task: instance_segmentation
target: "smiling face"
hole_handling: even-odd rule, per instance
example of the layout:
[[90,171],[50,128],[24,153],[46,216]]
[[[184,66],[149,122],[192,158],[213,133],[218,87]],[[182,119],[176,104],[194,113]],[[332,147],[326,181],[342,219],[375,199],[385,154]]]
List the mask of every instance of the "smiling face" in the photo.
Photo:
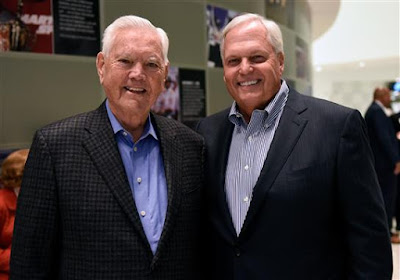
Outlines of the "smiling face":
[[106,95],[109,101],[110,109],[125,129],[131,132],[139,127],[143,126],[147,118],[151,107],[158,97],[164,88],[164,82],[167,75],[168,68],[168,64],[164,62],[161,43],[158,35],[155,30],[151,30],[147,28],[129,28],[118,30],[115,37],[111,48],[109,54],[99,53],[96,62],[98,74]]
[[279,91],[281,84],[281,78],[284,68],[284,56],[282,53],[276,54],[267,37],[267,33],[266,29],[262,23],[257,21],[247,21],[235,27],[227,33],[225,38],[223,63],[224,71],[224,80],[230,94],[237,103],[240,111],[248,122],[250,120],[251,114],[255,109],[263,109],[275,95]]

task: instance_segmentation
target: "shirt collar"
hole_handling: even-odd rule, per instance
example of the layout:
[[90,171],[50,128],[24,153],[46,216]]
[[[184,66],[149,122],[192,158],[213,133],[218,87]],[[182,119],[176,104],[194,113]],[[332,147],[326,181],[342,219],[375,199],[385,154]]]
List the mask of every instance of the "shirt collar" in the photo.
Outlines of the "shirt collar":
[[[130,136],[130,133],[124,129],[120,123],[112,112],[110,108],[108,98],[106,101],[106,106],[108,117],[110,121],[114,134],[116,135],[120,133],[128,133]],[[154,127],[152,124],[150,114],[149,115],[145,125],[142,135],[139,140],[146,138],[150,134],[154,139],[158,140]]]
[[[281,86],[278,92],[274,97],[267,105],[263,110],[267,112],[268,118],[267,116],[267,121],[272,118],[274,119],[276,114],[272,114],[276,111],[280,111],[279,110],[282,104],[282,102],[286,103],[287,98],[289,91],[286,81],[282,79],[281,82]],[[246,123],[244,120],[243,116],[238,110],[236,101],[233,101],[228,118],[235,125],[245,125]]]
[[378,100],[374,100],[377,105],[382,109],[386,116],[390,117],[392,114],[393,113],[391,109],[386,107]]

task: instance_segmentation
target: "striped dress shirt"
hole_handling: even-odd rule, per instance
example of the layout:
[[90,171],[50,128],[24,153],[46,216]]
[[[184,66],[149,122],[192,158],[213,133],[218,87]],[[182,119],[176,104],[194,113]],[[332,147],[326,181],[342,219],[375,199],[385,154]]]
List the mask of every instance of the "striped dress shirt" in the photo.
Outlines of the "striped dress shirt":
[[262,110],[253,110],[250,121],[247,125],[242,114],[238,111],[236,102],[233,102],[229,115],[229,119],[235,126],[233,131],[228,160],[225,181],[226,198],[231,214],[232,219],[237,235],[239,235],[252,199],[252,191],[257,181],[266,158],[283,110],[287,100],[289,90],[286,82],[283,80],[279,91],[267,106]]

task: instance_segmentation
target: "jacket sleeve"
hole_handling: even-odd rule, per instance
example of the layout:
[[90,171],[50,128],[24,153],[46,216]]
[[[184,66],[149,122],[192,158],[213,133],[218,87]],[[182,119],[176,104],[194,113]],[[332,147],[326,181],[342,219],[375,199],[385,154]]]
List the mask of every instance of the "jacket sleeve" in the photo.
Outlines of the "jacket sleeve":
[[391,279],[392,271],[392,256],[389,232],[385,214],[383,198],[378,183],[374,168],[372,153],[368,140],[367,132],[365,123],[358,111],[353,111],[347,118],[344,128],[342,132],[339,147],[337,176],[338,180],[340,212],[344,225],[345,241],[348,248],[348,269],[349,275],[348,279]]
[[20,194],[18,199],[11,256],[10,271],[10,279],[14,280],[27,279],[57,279],[52,270],[58,269],[58,258],[56,254],[60,251],[58,247],[58,218],[59,214],[57,201],[56,182],[54,171],[53,161],[49,149],[44,136],[40,132],[36,132],[25,168]]

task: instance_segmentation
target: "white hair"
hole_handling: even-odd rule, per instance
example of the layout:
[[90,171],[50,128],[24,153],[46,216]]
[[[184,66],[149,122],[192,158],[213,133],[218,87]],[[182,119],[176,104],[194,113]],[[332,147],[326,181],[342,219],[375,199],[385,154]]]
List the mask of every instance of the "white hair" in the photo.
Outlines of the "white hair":
[[245,22],[251,22],[258,21],[263,24],[266,29],[267,38],[274,49],[275,53],[284,53],[283,48],[283,43],[282,34],[280,29],[278,25],[273,21],[265,18],[257,14],[247,13],[238,16],[233,19],[228,23],[224,29],[221,43],[220,48],[221,55],[222,61],[224,58],[224,49],[225,39],[229,31],[230,31],[235,27]]
[[125,15],[127,16],[122,16],[118,18],[106,28],[103,34],[102,45],[102,51],[106,57],[109,53],[111,48],[117,32],[119,30],[127,28],[147,28],[156,32],[159,36],[161,44],[162,50],[163,59],[165,64],[168,63],[168,55],[169,41],[168,37],[166,33],[162,28],[158,28],[153,25],[149,20],[133,15]]

